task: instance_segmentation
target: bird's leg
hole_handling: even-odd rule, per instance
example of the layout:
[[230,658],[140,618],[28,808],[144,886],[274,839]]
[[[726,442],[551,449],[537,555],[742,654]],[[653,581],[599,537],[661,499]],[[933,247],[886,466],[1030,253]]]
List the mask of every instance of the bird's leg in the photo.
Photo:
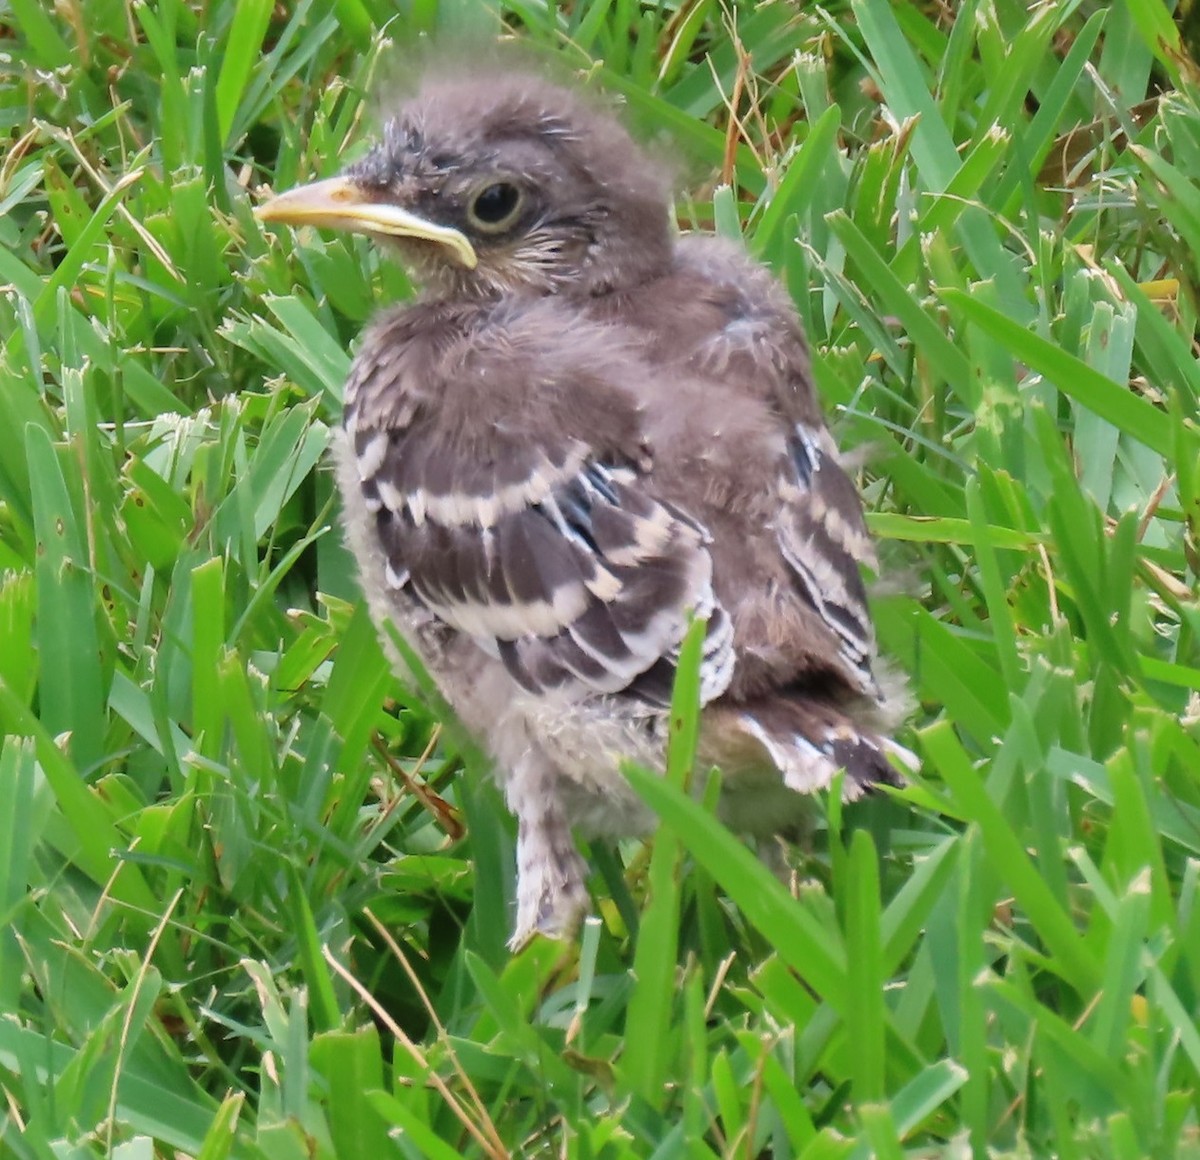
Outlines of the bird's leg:
[[589,903],[586,887],[587,866],[575,848],[569,823],[558,795],[559,772],[540,754],[528,750],[513,772],[506,788],[507,801],[518,822],[517,853],[517,924],[509,945],[512,950],[520,949],[536,932],[556,937],[569,935]]

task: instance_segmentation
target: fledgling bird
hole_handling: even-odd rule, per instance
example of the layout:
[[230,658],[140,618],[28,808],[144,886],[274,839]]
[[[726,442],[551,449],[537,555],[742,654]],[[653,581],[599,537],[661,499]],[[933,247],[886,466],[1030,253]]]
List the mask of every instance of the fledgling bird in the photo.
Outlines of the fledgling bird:
[[778,282],[729,243],[705,236],[674,236],[667,182],[610,110],[590,97],[524,72],[427,81],[389,117],[379,142],[340,176],[284,192],[258,209],[260,220],[359,231],[393,246],[423,289],[416,301],[382,311],[363,338],[345,390],[345,436],[338,470],[347,532],[373,616],[405,635],[467,728],[489,752],[518,825],[516,946],[535,932],[568,933],[586,905],[585,869],[571,832],[614,836],[645,832],[654,820],[619,772],[622,758],[661,768],[668,703],[682,639],[693,615],[705,619],[700,757],[723,768],[722,815],[732,827],[761,837],[800,820],[804,794],[829,786],[841,768],[847,797],[900,778],[889,757],[908,765],[913,757],[885,735],[898,714],[874,676],[875,639],[858,564],[874,559],[857,492],[842,468],[813,391],[808,351],[795,311]]

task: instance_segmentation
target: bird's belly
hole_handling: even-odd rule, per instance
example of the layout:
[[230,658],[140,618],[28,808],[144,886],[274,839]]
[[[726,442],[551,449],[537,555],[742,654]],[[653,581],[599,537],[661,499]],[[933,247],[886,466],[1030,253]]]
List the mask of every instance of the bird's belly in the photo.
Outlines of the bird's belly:
[[528,735],[560,773],[560,801],[569,820],[583,835],[616,837],[645,834],[653,828],[654,816],[635,793],[620,770],[623,761],[630,761],[654,770],[662,770],[665,732],[660,726],[662,714],[647,716],[644,706],[623,697],[594,697],[578,700],[543,696],[518,698],[513,709],[521,715]]
[[[534,744],[558,772],[555,793],[568,821],[582,836],[616,838],[647,835],[655,828],[656,818],[622,774],[622,762],[630,762],[661,774],[665,767],[667,714],[647,714],[645,706],[624,697],[595,697],[582,700],[521,693],[515,696],[488,739],[497,764],[496,775],[502,786],[510,769],[519,768],[523,748]],[[798,835],[808,829],[813,811],[812,798],[787,788],[778,770],[768,763],[749,760],[725,770],[717,812],[723,823],[738,833],[760,838],[775,834]],[[706,771],[712,766],[702,717],[701,742],[691,789],[698,798],[704,793]]]

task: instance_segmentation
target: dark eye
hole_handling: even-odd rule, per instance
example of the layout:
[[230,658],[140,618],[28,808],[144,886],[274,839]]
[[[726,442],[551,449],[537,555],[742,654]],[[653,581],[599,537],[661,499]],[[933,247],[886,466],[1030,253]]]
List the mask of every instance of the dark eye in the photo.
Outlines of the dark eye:
[[473,198],[469,205],[467,214],[470,224],[483,232],[497,233],[511,226],[520,212],[523,201],[522,192],[518,186],[508,182],[495,182],[483,187]]

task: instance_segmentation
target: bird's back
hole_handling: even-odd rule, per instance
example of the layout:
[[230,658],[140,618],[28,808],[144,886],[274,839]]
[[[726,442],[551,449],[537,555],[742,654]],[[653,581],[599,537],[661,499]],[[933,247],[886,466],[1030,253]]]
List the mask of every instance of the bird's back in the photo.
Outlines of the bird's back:
[[[794,309],[779,283],[730,242],[691,234],[679,241],[674,266],[660,278],[590,308],[617,328],[636,334],[649,372],[630,388],[641,397],[654,466],[648,482],[656,494],[690,512],[710,532],[716,593],[734,621],[738,663],[727,697],[743,701],[801,684],[826,683],[831,696],[875,697],[877,690],[870,669],[875,644],[858,565],[875,565],[856,490],[840,466],[811,385],[809,352]],[[780,544],[793,546],[792,560]]]

